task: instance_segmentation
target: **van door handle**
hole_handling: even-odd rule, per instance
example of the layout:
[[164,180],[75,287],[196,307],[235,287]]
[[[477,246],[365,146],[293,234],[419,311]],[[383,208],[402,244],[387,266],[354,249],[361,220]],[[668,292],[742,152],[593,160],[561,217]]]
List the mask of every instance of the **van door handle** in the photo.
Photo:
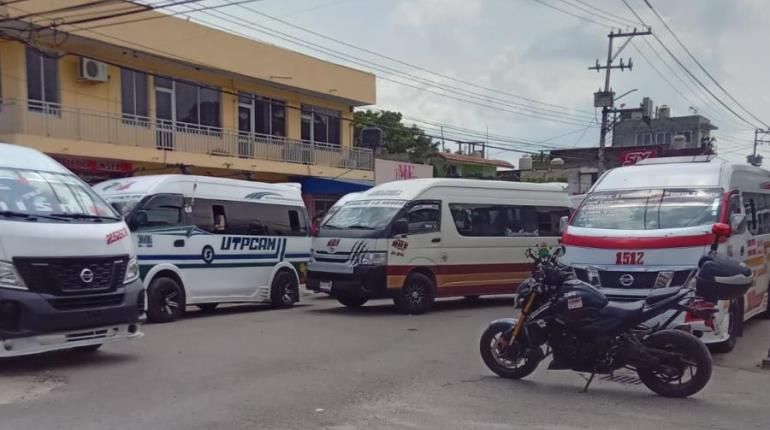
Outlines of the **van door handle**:
[[439,243],[441,242],[441,238],[439,237],[435,238],[434,237],[431,241],[431,243]]
[[182,239],[177,239],[179,240],[175,240],[173,244],[174,247],[184,247],[185,245],[185,241]]

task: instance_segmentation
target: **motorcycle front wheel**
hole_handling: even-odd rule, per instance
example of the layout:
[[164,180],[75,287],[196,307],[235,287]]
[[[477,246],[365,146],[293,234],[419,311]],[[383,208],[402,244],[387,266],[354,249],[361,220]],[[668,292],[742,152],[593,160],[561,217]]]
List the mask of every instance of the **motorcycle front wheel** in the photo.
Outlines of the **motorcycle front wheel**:
[[511,329],[510,325],[504,324],[490,326],[482,335],[480,341],[480,352],[483,360],[488,368],[501,377],[513,379],[520,379],[525,377],[532,373],[537,367],[541,359],[542,354],[535,348],[528,348],[516,341],[509,345],[502,347],[501,340]]
[[690,396],[700,391],[709,382],[712,371],[712,359],[707,347],[696,337],[689,333],[678,330],[664,330],[652,334],[643,343],[650,348],[666,351],[666,355],[652,353],[661,359],[660,365],[649,368],[638,368],[637,372],[641,381],[651,390],[657,394],[665,397],[682,398]]

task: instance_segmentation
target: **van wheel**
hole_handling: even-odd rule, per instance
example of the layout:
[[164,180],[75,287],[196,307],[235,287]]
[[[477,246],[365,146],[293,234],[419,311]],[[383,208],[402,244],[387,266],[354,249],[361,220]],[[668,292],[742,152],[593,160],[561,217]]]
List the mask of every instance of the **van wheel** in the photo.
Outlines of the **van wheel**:
[[173,279],[166,277],[161,277],[153,280],[148,288],[148,293],[147,314],[149,322],[162,323],[173,322],[183,315],[185,307],[185,296],[184,291],[180,285]]
[[295,276],[288,271],[282,270],[277,273],[271,285],[271,306],[274,308],[285,308],[292,307],[295,302],[299,301],[299,286]]
[[740,311],[741,299],[731,301],[729,309],[728,335],[728,339],[722,342],[710,344],[708,345],[711,351],[715,353],[729,353],[734,349],[737,343],[738,337],[741,331],[742,320]]
[[335,297],[338,301],[338,302],[347,307],[354,308],[360,307],[370,299],[364,295],[349,294],[336,294]]
[[211,313],[218,307],[218,303],[207,303],[203,304],[199,304],[195,306],[200,309],[201,312],[207,313]]
[[434,300],[434,282],[427,276],[420,273],[413,273],[407,277],[403,287],[398,292],[394,298],[394,302],[400,312],[407,314],[421,314],[427,312],[432,307]]

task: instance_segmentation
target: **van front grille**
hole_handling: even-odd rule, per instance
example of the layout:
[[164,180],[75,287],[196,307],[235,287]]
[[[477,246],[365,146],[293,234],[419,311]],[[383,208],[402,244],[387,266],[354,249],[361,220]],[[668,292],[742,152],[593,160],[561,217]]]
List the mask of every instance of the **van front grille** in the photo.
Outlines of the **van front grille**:
[[90,294],[101,292],[112,292],[122,285],[126,270],[128,259],[128,255],[120,256],[96,257],[51,258],[19,257],[13,259],[14,264],[29,289],[35,292],[56,295],[67,295]]
[[124,293],[115,293],[113,294],[104,294],[96,296],[77,296],[62,298],[49,299],[48,301],[52,307],[58,310],[75,310],[108,307],[117,306],[122,304],[124,299]]

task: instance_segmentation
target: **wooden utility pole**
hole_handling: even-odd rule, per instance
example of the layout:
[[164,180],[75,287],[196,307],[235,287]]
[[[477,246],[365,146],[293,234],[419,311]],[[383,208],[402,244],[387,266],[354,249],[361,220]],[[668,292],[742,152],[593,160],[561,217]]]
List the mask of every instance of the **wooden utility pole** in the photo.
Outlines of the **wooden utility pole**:
[[[598,72],[605,69],[605,80],[604,89],[594,93],[594,107],[602,107],[602,119],[600,133],[600,137],[598,159],[598,172],[600,176],[606,169],[606,160],[605,155],[606,137],[610,129],[608,120],[609,114],[614,106],[614,93],[611,89],[610,84],[611,69],[632,70],[633,64],[631,58],[626,65],[621,57],[618,65],[613,65],[614,61],[623,50],[630,42],[634,36],[642,36],[652,34],[650,29],[643,31],[637,31],[635,28],[632,32],[612,31],[608,35],[609,40],[608,47],[608,51],[606,64],[600,66],[598,58],[594,66],[589,67],[589,70],[595,70]],[[613,42],[615,38],[624,38],[625,42],[613,54]]]

